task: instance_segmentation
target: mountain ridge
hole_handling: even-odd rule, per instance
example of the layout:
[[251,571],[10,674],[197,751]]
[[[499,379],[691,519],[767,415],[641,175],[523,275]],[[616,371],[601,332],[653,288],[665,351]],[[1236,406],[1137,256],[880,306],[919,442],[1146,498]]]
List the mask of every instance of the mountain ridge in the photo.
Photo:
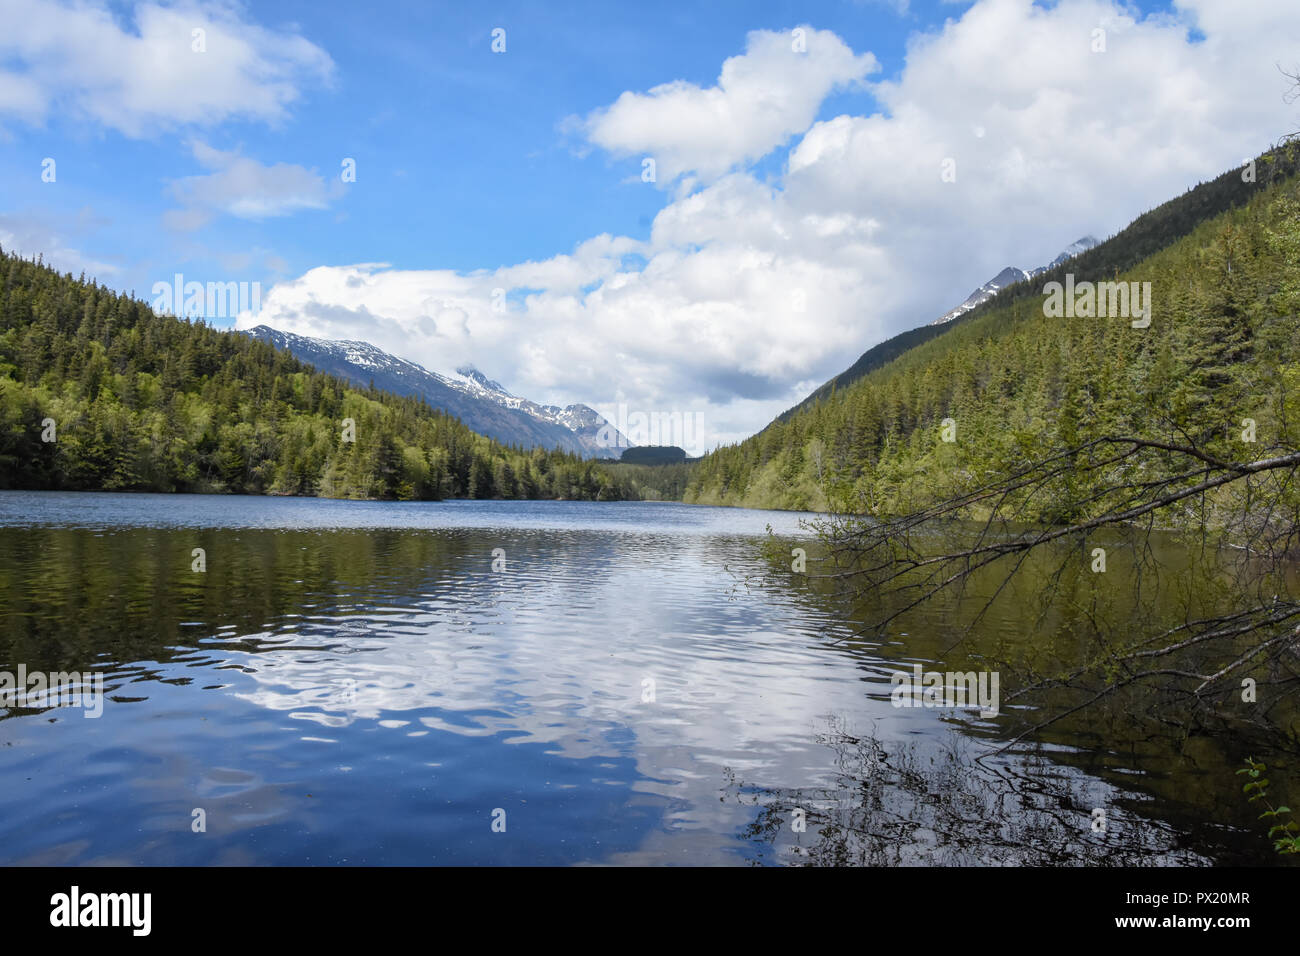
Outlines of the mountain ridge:
[[[381,390],[423,398],[430,406],[453,414],[473,430],[505,444],[527,448],[538,447],[566,451],[588,458],[618,458],[631,443],[595,410],[578,402],[567,406],[545,405],[514,395],[471,364],[457,367],[455,377],[440,374],[364,341],[324,339],[278,330],[263,324],[240,332],[286,350],[300,360],[364,388],[372,383]],[[607,444],[611,433],[616,445]]]

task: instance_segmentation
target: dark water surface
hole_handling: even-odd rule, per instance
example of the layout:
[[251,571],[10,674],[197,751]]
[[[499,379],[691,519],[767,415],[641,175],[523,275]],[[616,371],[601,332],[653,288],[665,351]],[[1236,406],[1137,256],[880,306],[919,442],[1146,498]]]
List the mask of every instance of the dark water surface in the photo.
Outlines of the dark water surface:
[[[15,864],[370,864],[1138,863],[1271,862],[1267,843],[1247,826],[1232,771],[1239,756],[1211,744],[1113,749],[1081,734],[972,764],[1005,730],[973,710],[892,707],[890,673],[939,659],[946,638],[944,621],[878,642],[854,638],[851,608],[806,584],[768,574],[757,549],[769,524],[784,539],[800,537],[799,515],[654,503],[504,502],[389,503],[267,498],[0,492],[0,670],[93,671],[105,675],[102,717],[71,706],[0,708],[0,862]],[[1106,831],[1092,829],[1093,808],[1105,808]],[[206,571],[192,570],[194,548],[203,548]]]

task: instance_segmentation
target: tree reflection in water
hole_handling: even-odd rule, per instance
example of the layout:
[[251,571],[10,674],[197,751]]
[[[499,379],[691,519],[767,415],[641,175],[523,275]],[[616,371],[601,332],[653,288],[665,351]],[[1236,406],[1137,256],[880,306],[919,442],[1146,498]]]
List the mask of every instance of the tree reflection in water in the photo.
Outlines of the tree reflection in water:
[[[847,733],[841,720],[832,716],[816,740],[833,751],[835,770],[833,780],[803,788],[770,788],[746,783],[729,770],[722,798],[758,808],[756,817],[742,834],[753,844],[769,844],[776,859],[755,861],[824,866],[1153,865],[1209,865],[1211,859],[1179,846],[1180,835],[1171,825],[1145,818],[1135,811],[1141,797],[1120,791],[1051,760],[1047,747],[1024,748],[1021,752],[977,759],[970,740],[951,729],[940,748],[910,741],[883,741],[873,732],[863,736]],[[1105,830],[1095,829],[1094,812],[1098,807],[1105,811]],[[807,829],[796,833],[793,823],[801,808]]]

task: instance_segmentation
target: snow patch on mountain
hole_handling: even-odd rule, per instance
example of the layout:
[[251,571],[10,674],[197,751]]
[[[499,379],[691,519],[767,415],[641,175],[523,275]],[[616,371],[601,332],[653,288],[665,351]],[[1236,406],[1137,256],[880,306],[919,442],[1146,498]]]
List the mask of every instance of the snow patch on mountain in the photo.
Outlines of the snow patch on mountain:
[[1035,271],[1035,275],[1062,264],[1066,261],[1098,245],[1100,241],[1089,235],[1081,238],[1069,246],[1047,266]]
[[515,398],[504,387],[497,382],[489,378],[473,366],[463,366],[456,369],[456,374],[468,385],[477,389],[495,393],[508,398]]

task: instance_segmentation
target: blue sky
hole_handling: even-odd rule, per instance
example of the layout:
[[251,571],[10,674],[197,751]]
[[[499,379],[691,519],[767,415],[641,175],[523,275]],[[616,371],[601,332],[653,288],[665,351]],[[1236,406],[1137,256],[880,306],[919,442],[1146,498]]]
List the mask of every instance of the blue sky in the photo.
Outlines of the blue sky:
[[[42,126],[3,122],[6,145],[0,156],[0,208],[76,224],[87,257],[119,267],[124,283],[139,290],[173,271],[228,272],[208,250],[232,253],[263,248],[284,261],[288,275],[325,263],[384,261],[399,267],[472,270],[549,257],[603,231],[645,237],[665,197],[624,181],[641,170],[638,161],[587,150],[560,129],[563,120],[614,101],[623,90],[642,90],[676,78],[707,86],[716,79],[720,62],[739,51],[749,29],[784,29],[808,19],[804,3],[751,1],[679,4],[675,9],[616,3],[384,4],[265,2],[249,7],[249,20],[302,35],[326,51],[335,65],[331,79],[305,88],[287,119],[274,125],[237,118],[215,127],[180,123],[138,139],[53,110]],[[358,181],[326,209],[254,221],[223,218],[197,237],[176,238],[161,228],[169,181],[204,172],[185,144],[193,138],[269,163],[295,163],[336,181],[343,157],[357,159]],[[827,3],[817,19],[856,48],[871,48],[889,72],[899,67],[909,27],[955,12],[951,4],[917,3],[901,18],[887,3]],[[873,108],[868,90],[831,95],[820,112],[827,116]],[[44,188],[39,175],[44,157],[57,159],[57,188]],[[491,31],[506,28],[506,54],[491,52]],[[131,24],[131,5],[116,4],[113,13],[124,27]]]
[[[528,398],[707,411],[713,441],[742,438],[888,334],[928,322],[1005,265],[1036,266],[1083,233],[1110,234],[1144,209],[1258,152],[1293,126],[1274,67],[1300,19],[1293,2],[1258,0],[1248,18],[1228,0],[1126,5],[1101,0],[938,2],[584,4],[84,3],[0,0],[0,20],[20,25],[0,42],[0,243],[149,298],[152,284],[180,272],[195,280],[260,282],[264,309],[255,320],[310,334],[366,339],[440,370],[469,360]],[[805,57],[789,66],[790,36],[797,27],[811,32]],[[952,154],[963,174],[947,189],[933,171]],[[486,304],[492,289],[507,288],[510,309],[495,315]],[[642,157],[659,156],[659,181],[641,181]],[[191,24],[207,29],[203,52],[189,50]],[[749,79],[719,81],[729,57]],[[768,309],[788,292],[811,307]],[[356,160],[356,182],[340,181],[343,159]],[[1107,50],[1087,50],[1096,28],[1106,30]],[[496,27],[505,29],[505,53],[491,51]],[[46,157],[56,160],[55,182],[41,180]]]

